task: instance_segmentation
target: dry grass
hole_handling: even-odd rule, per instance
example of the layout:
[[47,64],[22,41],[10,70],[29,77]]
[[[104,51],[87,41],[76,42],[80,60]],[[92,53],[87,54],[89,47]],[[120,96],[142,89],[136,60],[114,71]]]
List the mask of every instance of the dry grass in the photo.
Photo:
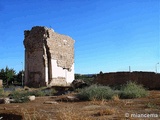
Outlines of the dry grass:
[[22,116],[24,120],[50,120],[50,118],[49,117],[44,115],[45,114],[42,114],[35,109],[28,109],[22,108],[20,112],[19,112]]
[[84,115],[82,115],[82,111],[78,111],[76,108],[69,106],[68,106],[64,108],[59,110],[58,111],[56,115],[56,118],[59,120],[93,120],[91,118]]
[[3,96],[7,97],[11,92],[9,91],[5,91],[3,94]]
[[62,108],[58,110],[56,114],[56,118],[59,120],[95,120],[99,119],[96,117],[100,117],[100,119],[98,120],[105,119],[103,118],[107,119],[107,116],[110,115],[114,115],[116,113],[115,109],[113,109],[109,107],[105,106],[108,104],[107,100],[103,100],[99,101],[95,99],[96,100],[91,101],[87,104],[81,108],[77,108],[76,106],[72,105],[65,106],[62,110]]
[[112,115],[116,112],[115,111],[114,109],[104,109],[106,110],[101,110],[96,114],[94,115],[98,116],[111,115]]
[[91,101],[90,100],[90,104],[93,105],[106,105],[107,104],[107,100],[105,99],[100,100],[94,99]]

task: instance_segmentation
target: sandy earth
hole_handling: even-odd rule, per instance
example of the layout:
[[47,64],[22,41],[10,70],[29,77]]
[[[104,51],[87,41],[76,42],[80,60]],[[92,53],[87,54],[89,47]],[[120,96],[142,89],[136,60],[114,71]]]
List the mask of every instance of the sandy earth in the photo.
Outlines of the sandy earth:
[[[0,107],[0,120],[22,120],[20,119],[29,120],[148,120],[160,120],[160,91],[149,91],[149,96],[144,98],[132,99],[119,99],[115,98],[114,100],[98,101],[78,101],[72,102],[68,101],[64,101],[67,95],[60,96],[54,97],[56,96],[40,97],[36,97],[36,100],[25,103],[21,103],[1,104]],[[142,114],[145,116],[141,117],[138,115]],[[149,116],[150,114],[150,117],[146,117]],[[55,101],[58,100],[60,101]]]

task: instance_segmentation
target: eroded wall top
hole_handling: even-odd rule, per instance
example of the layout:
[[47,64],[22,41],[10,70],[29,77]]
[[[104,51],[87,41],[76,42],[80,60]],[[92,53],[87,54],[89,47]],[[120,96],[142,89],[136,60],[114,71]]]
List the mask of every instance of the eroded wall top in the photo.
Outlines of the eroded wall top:
[[74,62],[74,40],[68,36],[62,35],[52,31],[53,30],[48,30],[49,36],[47,38],[47,45],[49,49],[50,55],[51,53],[51,58],[57,60],[57,62],[58,66],[63,67],[61,68],[67,69],[69,70],[72,66]]
[[59,34],[55,32],[53,31],[55,30],[46,27],[40,26],[36,26],[31,29],[32,30],[27,30],[24,32],[25,36],[24,44],[27,51],[34,52],[32,51],[40,50],[44,50],[44,46],[46,50],[48,58],[52,59],[57,60],[57,62],[58,66],[63,68],[66,69],[70,70],[74,62],[74,41],[71,37],[64,35]]

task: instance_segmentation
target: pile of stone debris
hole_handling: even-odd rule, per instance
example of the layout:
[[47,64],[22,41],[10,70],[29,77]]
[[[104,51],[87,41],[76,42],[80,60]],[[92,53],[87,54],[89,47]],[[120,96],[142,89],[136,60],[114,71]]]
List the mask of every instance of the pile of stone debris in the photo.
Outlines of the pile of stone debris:
[[[11,98],[7,97],[3,97],[5,98],[0,98],[0,104],[4,104],[15,103],[15,100]],[[36,97],[33,95],[32,96],[28,96],[29,101],[34,101]]]
[[88,86],[90,86],[81,79],[77,79],[73,81],[71,85],[73,89],[83,88]]

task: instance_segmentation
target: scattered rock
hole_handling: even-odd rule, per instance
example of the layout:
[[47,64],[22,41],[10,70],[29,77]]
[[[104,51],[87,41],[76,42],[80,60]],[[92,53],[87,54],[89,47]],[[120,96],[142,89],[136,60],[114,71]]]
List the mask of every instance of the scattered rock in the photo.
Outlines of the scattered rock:
[[44,104],[58,104],[58,102],[54,101],[45,101]]
[[71,86],[75,89],[79,88],[83,88],[87,86],[88,86],[88,84],[84,82],[84,81],[80,79],[78,79],[74,80],[71,84]]
[[28,97],[30,101],[34,101],[35,100],[35,96],[33,94],[32,96],[28,96]]
[[8,98],[4,98],[5,103],[4,101],[5,104],[9,104],[10,103],[10,99]]
[[10,103],[10,99],[8,98],[1,98],[0,100],[0,104],[9,104]]
[[67,96],[68,101],[78,101],[79,99],[75,96]]
[[9,99],[10,103],[15,103],[15,99]]

